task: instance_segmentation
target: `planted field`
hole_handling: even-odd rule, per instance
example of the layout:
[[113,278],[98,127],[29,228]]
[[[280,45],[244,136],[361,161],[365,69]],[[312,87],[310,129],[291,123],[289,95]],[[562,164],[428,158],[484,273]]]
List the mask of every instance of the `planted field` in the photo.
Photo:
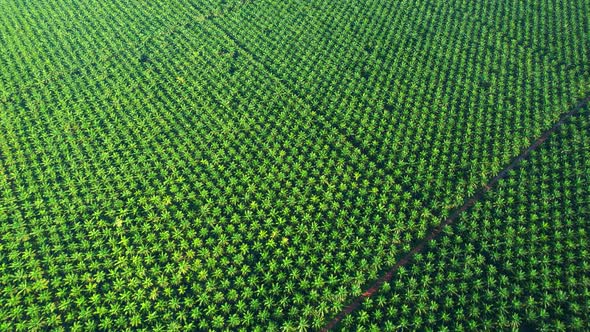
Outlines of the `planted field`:
[[[106,1],[0,2],[0,330],[319,330],[325,327],[346,329],[466,329],[534,327],[540,329],[588,329],[589,280],[587,244],[589,167],[587,98],[590,93],[590,1],[553,0],[536,3],[497,0],[482,4],[459,1],[225,1]],[[473,202],[435,241],[423,242],[434,231],[467,202]],[[417,252],[379,288],[369,288],[407,254]],[[484,186],[514,161],[516,167],[494,188]],[[514,159],[533,144],[540,144],[529,157]],[[537,139],[555,127],[544,143]],[[361,296],[355,310],[347,310]]]
[[590,113],[587,108],[567,123],[527,160],[514,170],[468,212],[446,229],[441,237],[430,242],[423,252],[416,254],[412,262],[400,268],[391,281],[384,284],[381,290],[365,301],[356,313],[344,319],[341,327],[345,330],[354,326],[356,330],[394,331],[401,328],[438,331],[471,330],[502,330],[523,328],[528,330],[557,331],[589,330],[590,288],[590,191]]

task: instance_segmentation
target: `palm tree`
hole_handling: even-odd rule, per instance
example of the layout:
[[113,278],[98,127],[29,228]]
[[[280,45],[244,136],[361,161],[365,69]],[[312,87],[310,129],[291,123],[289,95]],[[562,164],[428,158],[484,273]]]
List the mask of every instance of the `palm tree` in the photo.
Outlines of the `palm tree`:
[[303,317],[300,317],[296,327],[296,331],[301,332],[303,332],[307,331],[310,326],[308,321],[307,318]]

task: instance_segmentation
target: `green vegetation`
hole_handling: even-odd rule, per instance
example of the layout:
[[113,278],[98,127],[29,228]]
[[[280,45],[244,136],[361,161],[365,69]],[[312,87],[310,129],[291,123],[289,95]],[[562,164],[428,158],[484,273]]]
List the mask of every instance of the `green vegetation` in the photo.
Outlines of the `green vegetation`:
[[434,214],[444,216],[501,169],[530,142],[588,92],[590,45],[588,22],[589,1],[548,1],[544,3],[515,1],[385,1],[381,0],[353,1],[279,1],[266,0],[255,6],[242,6],[235,15],[213,19],[219,26],[259,59],[269,71],[288,84],[352,142],[389,174],[394,174],[414,196]]
[[590,329],[588,310],[590,306],[590,126],[590,113],[587,109],[568,123],[539,150],[533,152],[530,159],[525,161],[470,211],[465,213],[456,224],[445,229],[445,235],[429,244],[428,250],[416,255],[414,262],[400,269],[396,277],[374,296],[363,303],[363,308],[344,320],[343,329],[393,331],[403,328],[436,331],[527,329],[545,331],[580,331]]
[[[493,1],[483,4],[470,1],[297,0],[109,1],[79,0],[0,2],[0,331],[57,330],[318,330],[435,227],[590,91],[590,0]],[[588,258],[583,246],[588,216],[588,145],[584,140],[588,114],[584,113],[556,141],[519,170],[525,179],[542,179],[545,187],[511,178],[399,276],[400,285],[391,285],[344,322],[359,327],[379,324],[400,325],[401,316],[409,326],[443,326],[440,316],[430,325],[428,314],[444,314],[446,299],[433,310],[399,298],[400,291],[428,296],[428,307],[456,284],[457,291],[448,296],[459,311],[447,309],[450,319],[470,330],[469,311],[503,307],[503,316],[485,316],[492,327],[507,327],[529,321],[552,327],[588,327],[583,315],[588,303],[588,264],[571,264]],[[500,283],[480,291],[479,300],[459,298],[465,287],[491,277]],[[455,269],[476,262],[463,282]],[[535,236],[535,247],[523,246],[522,234]],[[500,231],[512,234],[494,247]],[[538,261],[528,260],[532,252],[540,254]],[[563,199],[545,201],[555,192]],[[382,303],[391,303],[392,312],[382,309]],[[547,296],[552,308],[542,307]]]

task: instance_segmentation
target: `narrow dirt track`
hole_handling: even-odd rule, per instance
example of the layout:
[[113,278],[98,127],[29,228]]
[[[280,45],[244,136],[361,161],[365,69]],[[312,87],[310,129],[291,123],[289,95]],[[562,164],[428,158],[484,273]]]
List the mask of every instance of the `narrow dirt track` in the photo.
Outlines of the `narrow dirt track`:
[[502,179],[506,177],[510,171],[514,169],[535,150],[537,149],[570,118],[578,114],[580,110],[590,103],[590,95],[584,99],[578,102],[572,110],[561,115],[560,119],[550,128],[544,132],[528,147],[509,164],[487,183],[475,194],[466,201],[462,206],[457,209],[445,220],[431,231],[429,235],[418,243],[413,249],[404,256],[389,270],[378,279],[367,289],[361,295],[356,298],[326,325],[321,331],[328,331],[334,328],[348,315],[357,309],[365,299],[374,295],[382,286],[386,282],[390,281],[399,268],[409,263],[414,255],[424,250],[428,243],[439,236],[444,228],[454,223],[462,213],[474,206],[489,191]]

